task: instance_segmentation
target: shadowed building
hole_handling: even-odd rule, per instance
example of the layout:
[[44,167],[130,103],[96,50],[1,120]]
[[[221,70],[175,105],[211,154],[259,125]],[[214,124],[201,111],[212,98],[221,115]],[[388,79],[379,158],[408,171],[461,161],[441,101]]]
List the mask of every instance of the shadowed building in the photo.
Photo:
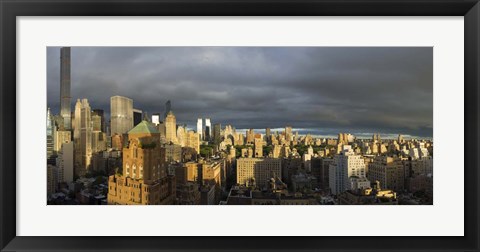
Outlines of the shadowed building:
[[390,189],[396,191],[401,191],[404,189],[405,175],[404,166],[401,160],[392,157],[380,156],[375,158],[373,162],[369,163],[368,168],[368,178],[372,181],[379,181],[383,188]]
[[175,162],[180,162],[182,157],[182,148],[180,145],[172,143],[169,143],[164,145],[166,156],[166,160],[168,163]]
[[69,183],[73,181],[74,175],[74,158],[73,160],[74,147],[73,142],[68,142],[70,143],[64,143],[62,146],[61,150],[58,155],[57,159],[58,175],[58,181],[60,182],[64,182]]
[[133,125],[135,126],[141,122],[142,122],[143,118],[142,119],[143,114],[142,110],[138,109],[133,109],[133,122],[134,120]]
[[60,84],[60,114],[63,118],[64,122],[64,129],[69,130],[72,128],[71,121],[71,78],[71,54],[70,47],[62,47],[60,53]]
[[221,141],[221,125],[220,123],[216,123],[215,125],[214,123],[213,130],[213,134],[214,142],[215,144],[219,144]]
[[211,134],[212,128],[210,118],[205,118],[205,139],[206,141],[210,141],[211,140],[211,136],[212,132]]
[[93,112],[93,114],[99,116],[100,118],[100,131],[105,132],[106,132],[106,126],[104,114],[104,110],[102,109],[94,109]]
[[165,104],[165,116],[166,118],[168,114],[171,110],[171,102],[169,99]]
[[177,184],[177,188],[176,195],[177,196],[176,203],[178,205],[199,205],[201,202],[201,195],[198,184],[193,182],[188,182],[184,184]]

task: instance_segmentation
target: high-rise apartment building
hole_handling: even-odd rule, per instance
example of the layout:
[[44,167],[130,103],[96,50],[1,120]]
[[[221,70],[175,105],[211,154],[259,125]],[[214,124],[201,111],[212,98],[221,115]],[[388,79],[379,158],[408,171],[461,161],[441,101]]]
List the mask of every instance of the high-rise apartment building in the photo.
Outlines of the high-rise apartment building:
[[169,99],[165,104],[165,118],[167,117],[168,113],[172,110],[171,107],[171,102]]
[[211,123],[210,118],[205,118],[205,140],[210,141],[211,139],[212,132],[210,131],[212,131],[212,127]]
[[92,153],[95,153],[105,151],[107,148],[106,134],[100,131],[92,131]]
[[351,186],[350,179],[351,177],[364,178],[366,177],[366,167],[364,159],[359,155],[355,154],[350,145],[344,145],[342,152],[334,157],[334,163],[330,164],[329,171],[329,186],[332,194],[336,195],[347,190],[351,190]]
[[215,144],[219,144],[221,141],[221,124],[219,123],[215,123],[217,124],[214,124],[213,130],[213,134],[214,142]]
[[260,158],[258,157],[263,157],[263,150],[264,142],[262,136],[260,134],[256,134],[254,138],[255,157]]
[[400,191],[404,189],[405,179],[405,173],[404,166],[401,160],[391,157],[379,156],[374,159],[374,161],[368,164],[368,177],[371,182],[379,181],[382,188],[396,191]]
[[178,145],[182,146],[180,147],[184,147],[186,146],[187,138],[187,132],[186,125],[179,125],[177,128],[177,139]]
[[254,140],[255,136],[254,129],[249,129],[246,133],[246,140],[247,144],[254,144]]
[[87,99],[78,99],[75,106],[75,117],[74,134],[75,154],[74,158],[75,162],[75,174],[79,176],[83,176],[89,171],[91,163],[92,153],[92,136],[93,126],[91,116],[91,109]]
[[188,182],[197,182],[199,179],[199,174],[200,164],[196,162],[190,161],[191,162],[184,163],[182,166],[175,169],[175,173],[177,184],[184,184]]
[[285,139],[288,143],[289,142],[293,140],[293,134],[292,127],[290,126],[286,126],[285,129]]
[[236,133],[235,136],[234,146],[235,145],[244,145],[245,139],[244,140],[244,136],[243,134],[239,132],[240,133]]
[[157,126],[158,124],[159,126],[160,120],[160,115],[159,113],[155,113],[153,114],[152,115],[152,119],[151,119],[153,124]]
[[58,131],[57,129],[54,139],[54,151],[57,152],[61,151],[62,147],[63,144],[71,142],[71,136],[72,132],[70,131]]
[[199,134],[195,132],[192,130],[191,130],[187,132],[187,141],[186,146],[195,149],[197,154],[201,153],[200,152],[200,143]]
[[110,121],[111,127],[111,136],[117,134],[121,135],[126,133],[134,127],[133,114],[133,100],[129,98],[120,96],[114,96],[110,98],[111,112],[111,123]]
[[250,185],[254,183],[259,187],[263,187],[267,185],[271,178],[281,178],[282,174],[281,173],[282,168],[281,165],[281,159],[271,158],[240,158],[236,160],[237,164],[237,183],[243,185]]
[[93,111],[93,115],[96,115],[100,117],[100,131],[107,133],[106,132],[106,125],[104,111],[103,109],[94,109]]
[[305,153],[302,155],[302,159],[304,167],[304,168],[307,172],[311,172],[312,170],[312,159],[314,156],[314,154],[312,146],[309,146],[307,150],[307,153]]
[[64,130],[70,130],[72,126],[71,123],[71,52],[70,47],[62,47],[60,50],[60,114],[63,118],[64,122]]
[[203,140],[203,131],[202,118],[198,118],[197,121],[197,133],[199,134],[200,140]]
[[52,194],[56,192],[58,181],[58,177],[57,179],[58,174],[57,167],[53,165],[49,164],[47,166],[47,198]]
[[47,110],[47,160],[47,164],[49,164],[54,165],[55,163],[54,153],[55,137],[56,130],[55,128],[55,124],[49,108]]
[[160,137],[159,133],[155,127],[146,121],[143,121],[128,132],[129,145],[123,149],[122,159],[123,173],[109,176],[108,187],[107,204],[134,205],[170,205],[175,203],[175,195],[176,191],[175,178],[167,174],[167,169],[165,161],[165,149],[160,146]]
[[101,117],[98,115],[94,113],[93,112],[91,117],[92,119],[92,123],[93,131],[102,131],[101,128]]
[[60,182],[64,182],[69,183],[73,181],[74,175],[74,146],[73,142],[67,142],[69,143],[64,143],[61,150],[58,155],[57,159],[58,175],[58,181]]
[[348,144],[349,142],[348,135],[350,134],[344,133],[340,133],[339,132],[338,137],[337,143],[340,144]]
[[168,163],[175,162],[180,162],[182,158],[182,148],[180,145],[172,143],[169,143],[164,145],[165,149],[166,160]]
[[133,125],[135,126],[141,122],[142,122],[143,118],[143,114],[142,110],[138,109],[135,109],[134,107],[133,112]]
[[166,117],[165,122],[165,138],[167,143],[172,143],[176,144],[177,143],[177,139],[176,132],[177,134],[176,125],[176,118],[173,112],[174,111],[169,111]]
[[218,187],[222,186],[221,185],[221,164],[218,162],[212,161],[209,161],[201,163],[201,173],[200,175],[202,180],[204,184],[208,183],[209,184],[214,184]]

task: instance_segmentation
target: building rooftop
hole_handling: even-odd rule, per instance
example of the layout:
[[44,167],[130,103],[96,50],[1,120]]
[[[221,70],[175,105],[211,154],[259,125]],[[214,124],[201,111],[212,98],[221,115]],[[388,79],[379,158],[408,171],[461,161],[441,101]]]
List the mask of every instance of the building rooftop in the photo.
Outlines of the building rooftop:
[[130,134],[136,134],[143,133],[158,134],[159,132],[153,125],[146,121],[142,121],[142,122],[138,124],[132,129],[127,133]]

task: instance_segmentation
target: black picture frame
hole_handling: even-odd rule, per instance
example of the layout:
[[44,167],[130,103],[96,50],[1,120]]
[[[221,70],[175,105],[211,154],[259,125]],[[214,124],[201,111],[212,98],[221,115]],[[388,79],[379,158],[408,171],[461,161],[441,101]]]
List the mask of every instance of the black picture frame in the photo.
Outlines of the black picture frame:
[[[410,251],[479,251],[479,174],[478,170],[479,144],[479,113],[480,7],[478,0],[459,1],[455,0],[308,0],[242,0],[167,0],[163,1],[153,0],[136,1],[132,0],[95,1],[73,0],[60,1],[54,0],[0,0],[1,83],[0,88],[0,130],[1,226],[0,247],[2,251],[95,251],[99,250],[110,251],[195,251],[199,250],[234,251],[240,250],[265,251],[296,250],[321,251],[364,251],[381,250]],[[461,237],[258,237],[22,237],[16,235],[16,134],[20,133],[16,129],[16,17],[21,16],[163,16],[173,16],[350,16],[464,16],[465,58],[465,98],[464,102],[465,110],[465,182],[464,186],[465,236]]]

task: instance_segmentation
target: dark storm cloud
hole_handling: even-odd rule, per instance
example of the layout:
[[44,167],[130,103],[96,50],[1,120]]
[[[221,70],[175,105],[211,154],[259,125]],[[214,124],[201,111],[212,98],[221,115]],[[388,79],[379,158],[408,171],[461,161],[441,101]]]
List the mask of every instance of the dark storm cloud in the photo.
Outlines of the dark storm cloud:
[[[297,47],[92,47],[73,47],[72,52],[72,109],[77,98],[87,98],[93,108],[102,108],[109,114],[109,98],[115,94],[133,98],[135,107],[151,113],[164,111],[164,103],[170,99],[178,122],[194,127],[197,117],[210,117],[213,123],[231,124],[238,128],[281,128],[288,124],[305,131],[330,133],[335,131],[397,133],[431,137],[433,122],[433,48],[391,48],[365,47],[359,48]],[[48,104],[57,114],[59,105],[59,48],[47,48]]]

